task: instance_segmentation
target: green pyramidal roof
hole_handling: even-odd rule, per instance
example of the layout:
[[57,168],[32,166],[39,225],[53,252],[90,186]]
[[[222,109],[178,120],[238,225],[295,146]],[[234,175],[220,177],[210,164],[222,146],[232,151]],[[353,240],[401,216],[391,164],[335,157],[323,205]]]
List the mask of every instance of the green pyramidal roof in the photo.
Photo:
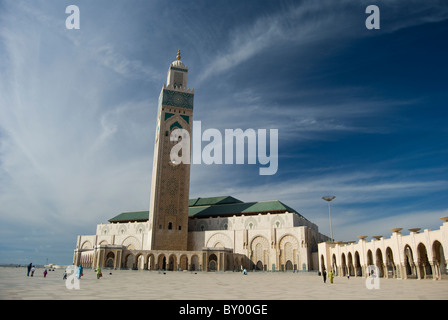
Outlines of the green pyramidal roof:
[[134,212],[123,212],[107,221],[112,222],[121,222],[140,221],[147,221],[149,218],[149,211],[136,211]]
[[236,203],[243,203],[243,202],[237,199],[230,196],[222,196],[218,197],[214,197],[202,198],[190,199],[189,202],[189,207],[197,206],[214,205],[218,205]]
[[245,203],[243,202],[218,205],[214,205],[196,206],[189,208],[189,217],[227,216],[245,214],[272,213],[288,212],[297,213],[296,211],[277,200],[272,201],[250,202]]
[[[189,202],[189,217],[199,217],[201,218],[215,216],[229,216],[245,214],[272,213],[292,212],[301,215],[290,207],[277,200],[254,202],[244,202],[230,196],[221,196],[219,197],[200,198],[190,199]],[[124,212],[110,219],[109,222],[117,222],[121,223],[137,221],[147,221],[149,218],[149,211],[137,211],[133,212]]]

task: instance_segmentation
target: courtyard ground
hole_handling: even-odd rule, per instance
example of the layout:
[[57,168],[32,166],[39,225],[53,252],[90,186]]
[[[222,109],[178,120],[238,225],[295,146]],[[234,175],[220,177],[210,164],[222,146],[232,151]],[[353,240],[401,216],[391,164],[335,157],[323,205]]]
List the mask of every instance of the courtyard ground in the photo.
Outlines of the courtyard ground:
[[322,277],[314,273],[250,272],[246,275],[236,272],[171,272],[116,270],[103,270],[103,276],[99,281],[93,269],[85,269],[78,289],[67,289],[66,282],[63,278],[64,269],[56,269],[48,272],[47,277],[43,278],[43,268],[38,268],[33,277],[26,277],[26,268],[0,267],[0,299],[5,300],[85,300],[107,300],[111,299],[154,300],[340,300],[448,300],[448,280],[435,281],[430,279],[420,280],[411,279],[407,280],[389,279],[380,278],[378,289],[367,289],[365,278],[345,278],[335,277],[333,284],[323,282]]

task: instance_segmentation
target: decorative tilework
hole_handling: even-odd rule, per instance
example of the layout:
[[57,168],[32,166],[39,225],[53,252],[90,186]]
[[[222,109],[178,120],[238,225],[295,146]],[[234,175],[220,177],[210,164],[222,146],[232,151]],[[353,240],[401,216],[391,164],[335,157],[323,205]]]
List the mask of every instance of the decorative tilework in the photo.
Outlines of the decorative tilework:
[[193,109],[193,106],[194,94],[191,93],[179,92],[165,89],[162,91],[161,104],[164,105],[183,108],[189,109]]
[[170,127],[170,131],[174,129],[172,128],[178,127],[176,128],[182,129],[182,127],[179,123],[179,121],[178,123],[177,121],[173,123]]
[[175,114],[166,112],[165,115],[165,121],[171,117],[174,116],[174,115]]
[[180,116],[185,120],[188,125],[189,123],[189,116],[183,115]]
[[170,69],[178,71],[187,72],[189,71],[186,69],[177,68],[172,66],[171,65]]

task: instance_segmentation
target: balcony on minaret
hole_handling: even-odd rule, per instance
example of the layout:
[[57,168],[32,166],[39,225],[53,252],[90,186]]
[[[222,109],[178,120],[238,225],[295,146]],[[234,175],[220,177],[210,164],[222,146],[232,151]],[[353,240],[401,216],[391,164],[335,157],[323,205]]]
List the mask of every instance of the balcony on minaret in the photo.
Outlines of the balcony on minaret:
[[187,87],[187,81],[188,67],[186,67],[180,59],[181,58],[180,53],[180,49],[175,61],[172,62],[170,66],[168,71],[167,82],[166,88],[173,90],[187,92],[191,92]]

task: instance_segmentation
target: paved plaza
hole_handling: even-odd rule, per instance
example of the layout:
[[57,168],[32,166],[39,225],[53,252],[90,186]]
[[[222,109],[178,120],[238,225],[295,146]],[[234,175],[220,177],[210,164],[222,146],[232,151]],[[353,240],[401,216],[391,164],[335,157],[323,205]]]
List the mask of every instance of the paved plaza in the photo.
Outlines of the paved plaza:
[[217,273],[213,272],[173,272],[114,270],[103,270],[103,277],[97,281],[95,271],[85,268],[83,277],[80,282],[80,290],[67,289],[66,282],[63,278],[64,269],[57,269],[49,272],[46,278],[43,277],[43,268],[38,268],[33,277],[26,277],[26,267],[16,268],[0,267],[0,299],[50,300],[54,299],[73,300],[85,299],[90,300],[100,299],[105,300],[111,299],[180,300],[327,300],[348,300],[352,299],[363,300],[443,300],[448,299],[448,280],[435,281],[431,280],[414,280],[380,279],[379,289],[366,289],[366,278],[342,278],[336,277],[333,284],[323,282],[322,278],[315,273],[250,272],[246,275],[236,272]]

